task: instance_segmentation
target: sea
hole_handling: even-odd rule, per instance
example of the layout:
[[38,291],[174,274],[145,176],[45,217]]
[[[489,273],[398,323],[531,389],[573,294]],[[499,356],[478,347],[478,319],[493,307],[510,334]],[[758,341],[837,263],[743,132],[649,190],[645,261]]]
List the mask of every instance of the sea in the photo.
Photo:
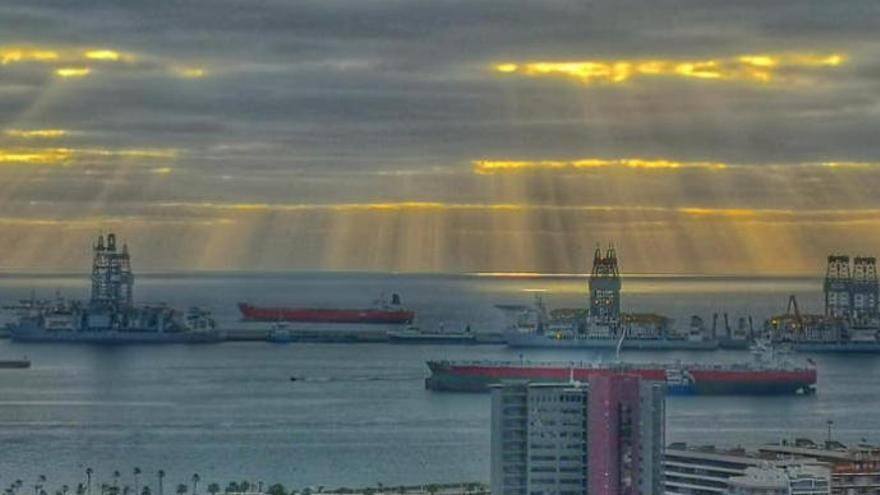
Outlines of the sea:
[[[487,395],[425,391],[428,359],[508,359],[590,361],[614,358],[606,353],[580,350],[513,350],[498,346],[367,344],[281,344],[250,342],[195,345],[100,346],[69,344],[22,344],[0,339],[0,359],[26,356],[34,363],[30,370],[0,370],[0,489],[19,478],[28,486],[43,475],[48,486],[84,484],[86,468],[94,470],[94,484],[110,482],[114,470],[121,474],[120,482],[133,486],[135,467],[143,473],[136,482],[156,487],[158,470],[164,470],[166,491],[198,474],[202,485],[240,480],[297,487],[329,488],[489,480],[489,400]],[[549,308],[586,306],[586,276],[526,274],[197,273],[138,275],[134,295],[139,302],[165,302],[183,308],[198,304],[211,310],[222,327],[239,328],[238,302],[293,306],[368,307],[379,294],[399,293],[421,326],[500,331],[505,321],[495,304],[531,304],[539,296]],[[816,396],[744,397],[668,397],[666,442],[754,447],[771,441],[807,437],[821,442],[829,434],[843,443],[880,442],[880,355],[813,355],[820,373]],[[769,315],[784,313],[789,296],[796,295],[801,312],[822,312],[821,279],[806,277],[626,275],[623,284],[623,310],[661,313],[685,328],[695,313],[711,324],[713,314],[728,314],[730,320],[751,316],[757,328]],[[20,274],[0,276],[0,304],[33,297],[87,298],[89,288],[87,275]],[[630,360],[723,362],[750,359],[748,352],[632,352],[623,353]]]

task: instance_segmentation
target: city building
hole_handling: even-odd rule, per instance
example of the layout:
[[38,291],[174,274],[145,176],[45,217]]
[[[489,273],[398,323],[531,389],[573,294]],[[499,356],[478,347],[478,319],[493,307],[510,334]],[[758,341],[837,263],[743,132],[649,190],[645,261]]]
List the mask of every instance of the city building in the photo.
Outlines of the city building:
[[665,417],[665,387],[662,383],[642,380],[630,375],[615,374],[594,377],[587,383],[542,384],[518,382],[507,383],[492,387],[491,487],[493,495],[658,495],[663,493],[663,460]]
[[[665,458],[665,493],[695,495],[751,494],[764,493],[769,494],[782,493],[794,495],[827,495],[831,493],[848,493],[834,491],[833,476],[833,465],[825,459],[815,456],[802,456],[790,453],[767,450],[748,451],[742,448],[720,449],[711,445],[692,447],[682,443],[674,443],[667,448]],[[784,491],[778,492],[779,484],[785,482]]]
[[828,464],[831,470],[831,494],[836,495],[849,495],[876,494],[880,493],[880,446],[863,444],[853,447],[849,447],[839,442],[829,441],[820,444],[807,439],[798,439],[793,442],[782,442],[775,444],[762,446],[759,451],[762,455],[789,458],[810,459]]
[[742,475],[732,477],[728,480],[729,486],[727,493],[730,495],[791,495],[790,481],[782,469],[770,467],[759,468],[753,467],[748,467]]

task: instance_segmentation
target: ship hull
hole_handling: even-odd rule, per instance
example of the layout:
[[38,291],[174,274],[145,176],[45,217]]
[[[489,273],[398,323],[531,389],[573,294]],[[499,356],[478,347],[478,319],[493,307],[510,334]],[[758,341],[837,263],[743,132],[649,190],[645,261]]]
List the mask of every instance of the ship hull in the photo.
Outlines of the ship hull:
[[276,321],[324,323],[357,323],[380,324],[404,324],[411,323],[415,316],[414,312],[405,310],[391,311],[372,309],[307,309],[259,307],[240,303],[239,308],[243,318],[248,321]]
[[49,331],[36,327],[22,326],[17,327],[13,326],[10,330],[10,337],[13,341],[35,343],[54,343],[115,344],[135,344],[216,343],[225,341],[225,336],[222,332],[216,331],[183,332],[127,331],[123,332],[111,330]]
[[[507,343],[509,347],[520,348],[567,348],[590,349],[615,349],[618,344],[617,339],[601,338],[555,339],[548,335],[513,333],[507,336]],[[637,339],[624,339],[621,349],[630,350],[718,350],[718,341],[700,341],[657,339]]]
[[631,368],[623,369],[544,367],[505,365],[468,366],[434,362],[430,362],[431,375],[425,382],[426,388],[438,391],[473,392],[486,392],[490,386],[507,381],[564,382],[574,379],[584,381],[595,375],[623,372],[636,375],[644,379],[667,382],[667,392],[671,395],[780,395],[804,393],[811,393],[816,382],[816,371],[811,369],[784,371],[724,371],[688,370],[692,380],[685,383],[668,380],[666,370],[660,367]]
[[476,344],[477,340],[473,337],[468,337],[464,336],[460,337],[436,337],[428,335],[418,336],[411,336],[389,335],[387,340],[393,344],[461,344],[465,345],[470,344]]
[[28,360],[0,360],[0,369],[26,369],[31,367],[31,362]]
[[857,354],[861,353],[876,354],[880,354],[880,342],[871,342],[857,343],[851,342],[829,343],[813,343],[802,342],[789,344],[793,351],[811,353],[852,353]]

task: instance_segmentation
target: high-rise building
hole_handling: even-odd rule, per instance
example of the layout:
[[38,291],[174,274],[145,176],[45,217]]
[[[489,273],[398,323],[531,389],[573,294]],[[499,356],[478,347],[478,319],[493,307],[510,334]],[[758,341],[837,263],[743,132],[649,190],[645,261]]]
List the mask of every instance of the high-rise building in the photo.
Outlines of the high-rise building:
[[663,461],[665,414],[665,387],[662,383],[641,380],[634,376],[619,374],[592,377],[588,383],[574,382],[561,384],[509,383],[492,387],[492,431],[491,482],[493,495],[658,495],[663,493]]

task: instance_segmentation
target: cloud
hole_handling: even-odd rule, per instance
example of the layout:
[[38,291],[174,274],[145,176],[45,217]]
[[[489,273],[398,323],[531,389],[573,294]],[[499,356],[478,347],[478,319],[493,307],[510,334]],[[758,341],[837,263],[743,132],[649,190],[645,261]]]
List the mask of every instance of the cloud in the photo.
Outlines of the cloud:
[[105,48],[92,49],[64,46],[50,47],[38,47],[0,46],[0,66],[8,66],[10,69],[17,65],[29,66],[42,65],[49,67],[55,75],[61,78],[79,78],[91,75],[97,67],[106,70],[145,72],[163,71],[170,75],[188,79],[205,77],[207,71],[203,68],[190,66],[181,67],[167,57],[148,55],[142,55]]
[[[403,269],[527,269],[574,271],[582,244],[618,238],[633,267],[689,271],[741,269],[804,270],[827,248],[872,247],[870,212],[880,208],[880,143],[875,136],[880,120],[880,45],[875,36],[876,1],[810,3],[703,0],[612,2],[445,1],[441,2],[259,1],[246,10],[238,0],[191,0],[169,8],[161,3],[101,0],[9,0],[0,5],[0,115],[5,131],[0,149],[0,198],[6,218],[93,219],[110,210],[128,218],[232,219],[216,228],[161,225],[132,227],[145,244],[167,246],[138,266]],[[46,266],[37,255],[64,265],[49,249],[11,261]],[[528,63],[583,63],[545,67],[544,75],[524,75]],[[89,69],[88,75],[60,77],[58,69]],[[54,138],[24,132],[54,129],[70,131]],[[40,237],[19,225],[14,235],[36,242]]]
[[80,148],[0,148],[0,165],[20,165],[51,166],[70,165],[83,162],[91,163],[110,160],[118,161],[133,160],[172,160],[178,156],[178,151],[173,149],[114,149]]
[[62,137],[68,135],[69,131],[62,129],[9,129],[3,132],[4,134],[10,137],[28,139],[49,139]]
[[617,84],[629,82],[635,79],[659,77],[756,83],[786,82],[790,79],[779,74],[783,71],[804,68],[827,68],[836,67],[844,63],[848,57],[842,54],[833,53],[824,55],[808,54],[755,54],[724,58],[693,60],[650,59],[632,60],[600,60],[560,62],[546,61],[515,63],[506,62],[494,65],[495,72],[533,77],[552,76],[574,79],[585,85],[600,84]]

